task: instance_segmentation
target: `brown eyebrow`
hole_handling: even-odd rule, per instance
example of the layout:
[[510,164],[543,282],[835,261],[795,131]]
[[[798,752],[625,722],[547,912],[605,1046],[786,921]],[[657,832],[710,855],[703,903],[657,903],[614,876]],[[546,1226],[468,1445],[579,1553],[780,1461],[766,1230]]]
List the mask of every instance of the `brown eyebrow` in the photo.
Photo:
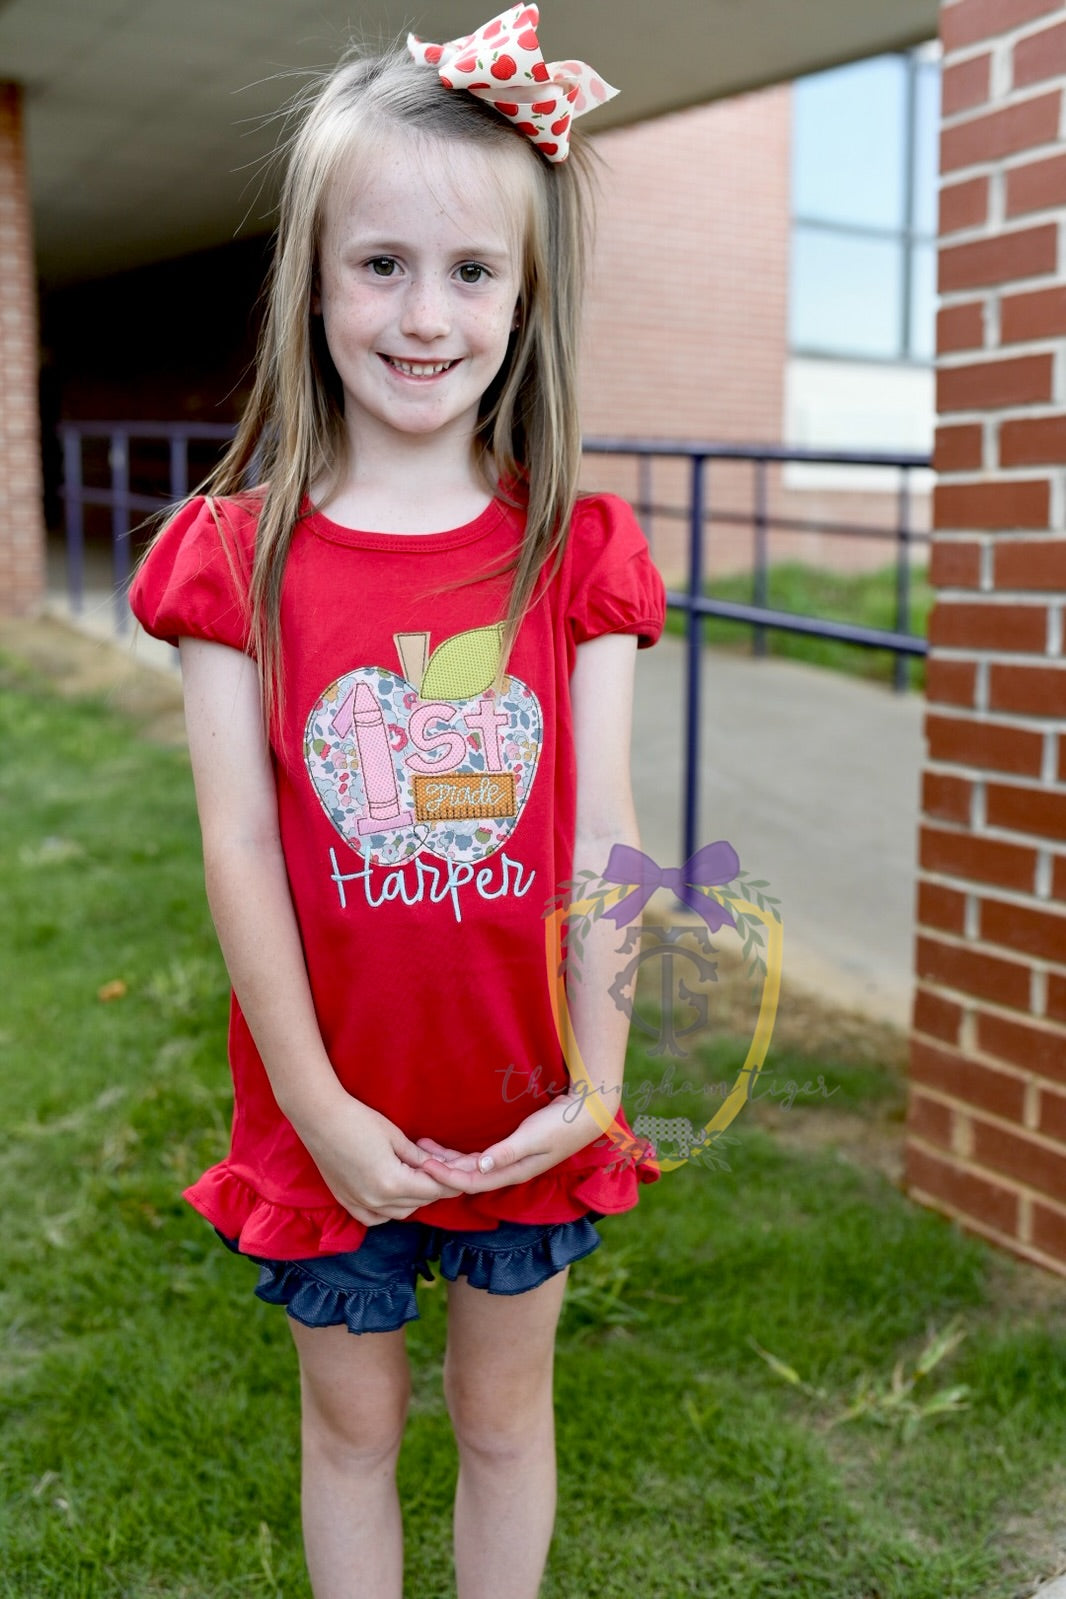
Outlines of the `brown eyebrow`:
[[[382,257],[407,255],[409,247],[399,241],[377,238],[360,239],[359,235],[353,235],[339,243],[339,250],[345,253],[352,253],[371,259]],[[475,244],[455,250],[454,257],[456,262],[472,260],[483,261],[487,264],[511,263],[510,251]]]

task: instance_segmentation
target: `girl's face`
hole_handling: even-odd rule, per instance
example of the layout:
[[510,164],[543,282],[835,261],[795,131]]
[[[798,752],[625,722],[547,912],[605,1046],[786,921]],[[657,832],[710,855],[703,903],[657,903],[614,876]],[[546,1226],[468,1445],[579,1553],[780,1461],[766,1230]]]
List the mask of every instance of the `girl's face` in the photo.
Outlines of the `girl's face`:
[[453,440],[466,453],[476,427],[480,400],[505,361],[521,286],[521,232],[517,204],[489,154],[465,142],[416,141],[400,134],[386,141],[374,166],[353,182],[342,172],[326,203],[319,267],[319,292],[314,308],[321,311],[328,348],[343,387],[348,440],[362,463],[376,447],[392,448],[402,439]]

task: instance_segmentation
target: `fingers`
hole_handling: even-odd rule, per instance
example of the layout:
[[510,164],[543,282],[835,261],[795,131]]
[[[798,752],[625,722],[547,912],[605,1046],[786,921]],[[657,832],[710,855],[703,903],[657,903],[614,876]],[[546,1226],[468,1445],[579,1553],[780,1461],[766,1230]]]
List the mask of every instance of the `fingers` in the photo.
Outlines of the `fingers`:
[[424,1200],[410,1201],[384,1202],[378,1207],[372,1208],[353,1197],[350,1203],[344,1203],[344,1208],[356,1219],[368,1227],[378,1226],[390,1221],[404,1221],[425,1204]]
[[352,1216],[368,1228],[380,1225],[391,1219],[388,1215],[373,1211],[357,1203],[353,1203],[344,1206]]
[[[406,1139],[397,1151],[404,1163],[421,1173],[426,1173],[426,1160],[433,1158],[448,1169],[449,1173],[459,1170],[474,1171],[476,1158],[466,1152],[442,1145],[427,1136],[412,1144]],[[433,1173],[434,1177],[439,1177],[440,1173]]]
[[479,1171],[484,1174],[514,1167],[522,1157],[513,1140],[509,1139],[491,1146],[481,1153],[477,1163]]
[[360,1191],[353,1191],[348,1182],[331,1183],[332,1192],[349,1213],[366,1226],[373,1226],[389,1220],[405,1220],[415,1211],[439,1199],[454,1197],[457,1191],[456,1184],[447,1180],[448,1167],[442,1164],[440,1177],[421,1168],[418,1173],[397,1160],[394,1173],[381,1174],[379,1182]]
[[478,1172],[478,1191],[487,1192],[521,1182],[538,1175],[547,1167],[543,1154],[531,1154],[506,1165],[495,1165],[487,1172]]
[[416,1169],[398,1158],[392,1171],[380,1173],[381,1187],[375,1192],[353,1197],[361,1207],[386,1219],[404,1220],[416,1210],[439,1199],[454,1197],[459,1185],[453,1180],[453,1168],[439,1161],[439,1171],[429,1171],[426,1164],[435,1158],[419,1150],[420,1164]]
[[422,1144],[433,1144],[433,1152],[443,1167],[451,1156],[459,1157],[462,1152],[450,1150],[430,1139],[415,1143],[397,1129],[392,1151],[400,1167],[396,1174],[395,1185],[398,1191],[393,1197],[402,1201],[413,1195],[418,1203],[427,1203],[431,1198],[445,1197],[456,1190],[439,1172],[428,1173],[425,1164],[432,1156]]
[[[432,1197],[449,1197],[462,1185],[459,1179],[462,1173],[462,1168],[438,1157],[426,1154],[418,1175],[432,1184]],[[421,1193],[421,1188],[412,1183],[404,1182],[404,1193],[413,1192]],[[421,1199],[419,1203],[426,1203],[426,1199]]]
[[446,1164],[434,1156],[428,1156],[425,1170],[432,1168],[432,1173],[435,1177],[439,1174],[441,1180],[448,1182],[453,1192],[477,1192],[482,1188],[476,1170],[465,1171]]
[[417,1140],[417,1144],[420,1150],[448,1163],[463,1160],[473,1161],[474,1157],[467,1152],[442,1145],[432,1138],[422,1137]]
[[492,1146],[479,1154],[468,1157],[470,1166],[446,1165],[432,1156],[428,1157],[423,1170],[448,1182],[467,1193],[487,1192],[523,1181],[537,1175],[551,1163],[546,1150],[542,1149],[520,1154],[512,1141],[508,1140]]
[[399,1129],[395,1129],[395,1136],[392,1141],[393,1153],[407,1165],[417,1170],[421,1169],[427,1152],[419,1144],[406,1137]]
[[457,1172],[454,1179],[455,1187],[466,1193],[483,1193],[512,1185],[538,1175],[545,1168],[539,1157],[529,1156],[509,1167],[496,1168],[487,1173],[476,1170],[469,1172]]

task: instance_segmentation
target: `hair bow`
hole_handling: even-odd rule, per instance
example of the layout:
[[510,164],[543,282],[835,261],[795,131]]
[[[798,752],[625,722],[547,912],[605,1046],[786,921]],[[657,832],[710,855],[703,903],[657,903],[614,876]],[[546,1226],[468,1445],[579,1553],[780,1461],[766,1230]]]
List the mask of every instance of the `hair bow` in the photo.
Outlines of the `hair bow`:
[[569,154],[569,133],[572,121],[619,93],[584,62],[569,60],[545,64],[536,32],[539,16],[538,6],[518,4],[490,21],[473,33],[444,44],[427,43],[410,33],[406,45],[416,61],[435,67],[445,87],[465,90],[486,102],[525,135],[550,162],[563,162]]

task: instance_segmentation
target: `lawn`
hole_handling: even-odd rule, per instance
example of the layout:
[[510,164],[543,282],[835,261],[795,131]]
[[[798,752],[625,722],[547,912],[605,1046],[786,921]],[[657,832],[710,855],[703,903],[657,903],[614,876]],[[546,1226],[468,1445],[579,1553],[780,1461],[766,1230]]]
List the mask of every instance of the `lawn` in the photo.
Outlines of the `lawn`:
[[[645,1191],[637,1211],[603,1222],[603,1247],[573,1269],[558,1358],[560,1510],[545,1599],[680,1599],[1016,1599],[1056,1568],[1066,1453],[1066,1293],[906,1201],[888,1175],[903,1113],[897,1049],[891,1038],[818,1016],[797,999],[785,1003],[759,1100],[739,1117],[713,1168],[690,1163]],[[299,1546],[296,1371],[283,1313],[250,1297],[254,1270],[229,1255],[179,1197],[181,1186],[224,1150],[229,1106],[224,1050],[226,991],[203,900],[191,787],[185,754],[153,745],[100,703],[64,700],[9,663],[0,678],[0,855],[4,992],[0,1031],[0,1179],[5,1265],[0,1292],[0,1589],[3,1599],[227,1599],[227,1595],[308,1599]],[[425,1286],[410,1340],[416,1394],[400,1470],[409,1536],[407,1592],[413,1599],[447,1597],[454,1456],[438,1378],[445,1331],[443,1289]],[[628,1080],[660,1114],[689,1114],[738,1068],[744,1043],[725,1026],[693,1044],[682,1066],[689,1098],[668,1093],[654,1035],[635,1028]],[[854,1129],[865,1128],[886,1158],[851,1159]]]
[[[840,573],[791,562],[772,565],[767,574],[767,605],[798,614],[861,624],[880,629],[896,628],[896,574],[893,566],[861,574]],[[894,657],[887,651],[772,630],[766,634],[767,653],[879,681],[893,682]],[[922,568],[912,573],[910,597],[910,632],[924,638],[934,595]],[[751,625],[712,617],[704,621],[704,641],[718,646],[750,649]],[[708,579],[703,591],[710,597],[749,604],[752,599],[752,576],[748,573]],[[910,685],[919,690],[924,684],[924,662],[918,658],[910,663]],[[667,630],[680,634],[685,631],[686,617],[679,611],[669,612]]]

